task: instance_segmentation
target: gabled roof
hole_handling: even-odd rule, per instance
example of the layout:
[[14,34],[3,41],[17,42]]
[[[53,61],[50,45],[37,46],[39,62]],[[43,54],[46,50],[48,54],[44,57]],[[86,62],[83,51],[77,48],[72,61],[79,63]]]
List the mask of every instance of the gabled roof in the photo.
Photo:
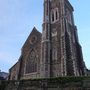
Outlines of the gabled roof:
[[34,32],[36,32],[40,34],[42,33],[40,32],[35,28],[37,27],[34,27],[31,32],[30,35]]
[[22,48],[23,50],[24,47],[28,42],[32,36],[33,35],[34,35],[38,34],[40,38],[42,36],[41,32],[40,32],[35,28],[37,27],[34,27],[29,35]]

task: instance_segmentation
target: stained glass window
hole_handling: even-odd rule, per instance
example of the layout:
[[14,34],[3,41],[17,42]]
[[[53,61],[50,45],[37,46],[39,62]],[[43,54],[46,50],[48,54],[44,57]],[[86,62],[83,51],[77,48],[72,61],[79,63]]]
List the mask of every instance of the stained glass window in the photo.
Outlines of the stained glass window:
[[35,51],[31,51],[31,52],[27,60],[26,65],[26,74],[31,73],[37,72],[37,60]]

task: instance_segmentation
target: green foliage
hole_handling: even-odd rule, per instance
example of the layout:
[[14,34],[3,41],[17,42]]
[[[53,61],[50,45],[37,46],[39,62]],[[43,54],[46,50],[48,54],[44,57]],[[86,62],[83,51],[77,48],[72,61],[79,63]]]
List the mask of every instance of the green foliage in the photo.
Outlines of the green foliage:
[[57,87],[55,86],[64,87],[73,87],[73,86],[77,87],[81,87],[85,84],[82,84],[86,82],[84,81],[89,81],[90,83],[90,77],[73,77],[67,76],[69,77],[60,77],[52,78],[54,77],[50,78],[41,78],[35,79],[21,80],[15,80],[9,81],[11,80],[5,81],[0,81],[0,90],[4,90],[8,85],[17,86],[19,85],[24,86],[22,85],[26,86],[30,86],[43,87],[44,84],[48,85],[50,87]]

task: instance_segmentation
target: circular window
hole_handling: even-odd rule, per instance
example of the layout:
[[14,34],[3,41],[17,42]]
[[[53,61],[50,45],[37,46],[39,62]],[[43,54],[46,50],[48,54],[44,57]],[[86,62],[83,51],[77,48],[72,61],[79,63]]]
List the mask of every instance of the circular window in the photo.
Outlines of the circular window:
[[36,42],[37,38],[36,36],[33,36],[30,41],[31,44],[34,44]]

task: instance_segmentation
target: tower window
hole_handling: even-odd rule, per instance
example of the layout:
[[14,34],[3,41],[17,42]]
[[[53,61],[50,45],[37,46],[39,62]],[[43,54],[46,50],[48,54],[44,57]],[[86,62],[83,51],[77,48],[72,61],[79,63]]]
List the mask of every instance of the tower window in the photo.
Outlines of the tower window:
[[56,10],[56,21],[58,18],[58,12]]
[[56,9],[52,9],[51,12],[51,23],[54,23],[59,20],[59,17],[58,8],[54,8]]
[[72,24],[72,18],[71,11],[68,9],[66,9],[66,13],[68,22],[70,24]]
[[54,12],[52,10],[52,22],[54,22]]

